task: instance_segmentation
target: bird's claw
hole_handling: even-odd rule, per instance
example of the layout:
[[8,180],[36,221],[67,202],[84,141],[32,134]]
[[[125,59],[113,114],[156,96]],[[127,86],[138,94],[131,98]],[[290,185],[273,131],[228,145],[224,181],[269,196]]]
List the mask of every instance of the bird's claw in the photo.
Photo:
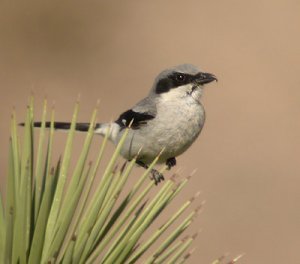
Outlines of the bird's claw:
[[167,167],[168,169],[169,170],[176,165],[176,160],[173,156],[172,158],[169,158],[166,162]]
[[155,185],[159,185],[157,184],[164,180],[164,178],[163,174],[158,171],[154,169],[152,169],[151,172],[151,180],[154,180]]

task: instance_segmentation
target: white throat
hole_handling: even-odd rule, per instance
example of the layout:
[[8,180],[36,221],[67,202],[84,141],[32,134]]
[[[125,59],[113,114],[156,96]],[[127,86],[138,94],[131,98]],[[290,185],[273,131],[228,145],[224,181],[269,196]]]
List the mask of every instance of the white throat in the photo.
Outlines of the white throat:
[[194,87],[196,86],[192,84],[188,84],[183,86],[182,86],[172,89],[167,92],[160,94],[161,99],[164,101],[181,101],[185,100],[192,101],[200,102],[203,92],[203,87],[201,86]]

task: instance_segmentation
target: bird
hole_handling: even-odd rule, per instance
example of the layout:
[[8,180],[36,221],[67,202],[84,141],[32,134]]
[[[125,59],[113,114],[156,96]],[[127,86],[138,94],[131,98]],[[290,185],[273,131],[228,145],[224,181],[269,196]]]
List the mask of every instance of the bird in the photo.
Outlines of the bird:
[[[126,127],[128,131],[124,144],[121,149],[120,153],[128,162],[137,156],[136,163],[147,170],[152,161],[160,154],[157,163],[166,165],[169,170],[176,165],[176,158],[187,150],[198,137],[205,123],[205,111],[201,101],[205,85],[214,81],[217,81],[217,77],[213,74],[202,71],[192,64],[180,64],[180,65],[164,70],[156,77],[148,95],[128,110],[122,113],[114,122],[102,123],[97,123],[94,128],[94,133],[103,136],[107,135],[109,140],[116,145],[122,137]],[[151,169],[151,177],[156,185],[164,179],[163,175],[155,169]],[[66,122],[54,122],[54,128],[59,129],[66,130],[70,129],[71,124]],[[89,130],[89,123],[77,123],[75,129],[84,132]],[[41,127],[42,122],[33,122],[34,127]],[[50,127],[50,122],[46,122],[45,126]]]

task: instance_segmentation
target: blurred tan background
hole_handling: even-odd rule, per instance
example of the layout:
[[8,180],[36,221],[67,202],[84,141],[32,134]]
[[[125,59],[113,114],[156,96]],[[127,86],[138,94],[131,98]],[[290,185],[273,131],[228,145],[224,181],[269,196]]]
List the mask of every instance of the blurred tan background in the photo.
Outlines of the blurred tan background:
[[[189,233],[203,229],[195,243],[197,248],[189,263],[211,263],[214,259],[227,252],[232,256],[242,253],[247,253],[239,263],[300,263],[299,249],[300,225],[300,168],[299,164],[300,150],[300,2],[295,0],[213,1],[91,1],[0,1],[0,71],[1,191],[4,189],[4,179],[7,173],[7,157],[10,115],[12,108],[16,108],[19,122],[24,119],[24,111],[31,91],[35,96],[37,116],[40,117],[43,98],[47,96],[49,102],[55,101],[56,119],[61,121],[70,119],[77,96],[81,94],[80,122],[89,119],[97,99],[101,99],[99,120],[109,121],[147,94],[154,78],[162,69],[182,63],[192,63],[218,76],[220,82],[208,85],[203,101],[207,114],[206,125],[199,139],[190,149],[177,160],[184,176],[197,167],[199,169],[180,199],[186,199],[198,190],[202,191],[201,198],[207,201],[203,212]],[[65,135],[56,135],[58,144]],[[83,141],[84,135],[78,134],[79,144]]]

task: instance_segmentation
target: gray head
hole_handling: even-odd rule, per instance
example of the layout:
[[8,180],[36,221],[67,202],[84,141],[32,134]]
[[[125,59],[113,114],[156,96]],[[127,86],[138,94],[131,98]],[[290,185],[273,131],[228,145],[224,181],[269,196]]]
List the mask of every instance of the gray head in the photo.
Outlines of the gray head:
[[203,72],[193,65],[189,64],[183,64],[163,71],[156,77],[154,84],[150,94],[155,95],[166,96],[170,98],[175,97],[180,97],[191,96],[198,100],[201,97],[203,88],[204,85],[213,81],[217,81],[217,78],[212,74]]

